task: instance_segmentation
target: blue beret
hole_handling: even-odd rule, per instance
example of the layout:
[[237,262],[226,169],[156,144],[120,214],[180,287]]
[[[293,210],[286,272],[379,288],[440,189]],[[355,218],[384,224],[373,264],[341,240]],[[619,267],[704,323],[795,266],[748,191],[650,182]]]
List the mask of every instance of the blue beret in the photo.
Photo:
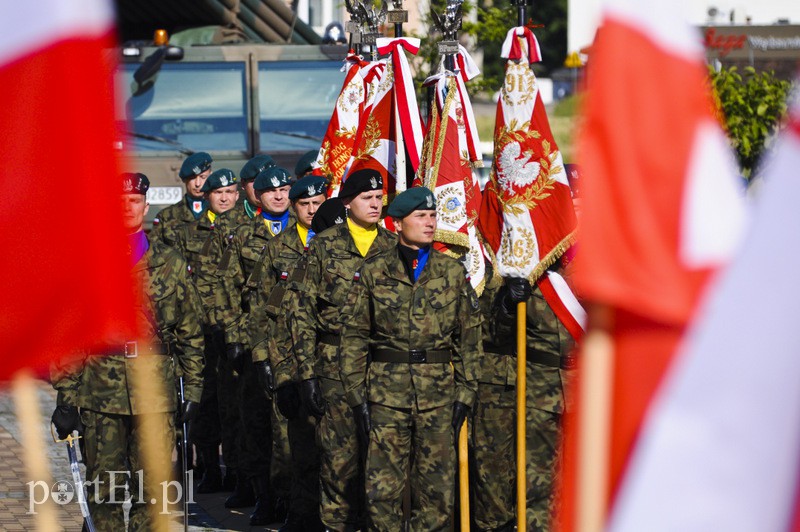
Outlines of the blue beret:
[[179,177],[182,179],[189,179],[209,169],[213,161],[209,153],[203,152],[196,152],[185,159],[179,171]]
[[266,190],[274,188],[278,188],[290,184],[291,176],[286,169],[276,166],[267,168],[258,174],[253,185],[255,190]]
[[319,150],[311,150],[303,155],[298,161],[295,167],[294,171],[295,175],[299,177],[303,175],[312,170],[312,165],[316,160],[319,154]]
[[419,186],[411,188],[397,195],[387,209],[387,214],[395,218],[400,219],[417,210],[436,210],[436,202],[433,193],[426,187]]
[[254,157],[245,163],[240,172],[239,178],[243,181],[247,181],[254,180],[260,172],[272,166],[276,166],[275,162],[271,156],[265,154],[261,154]]
[[220,188],[236,184],[240,181],[235,175],[232,170],[223,168],[213,172],[206,180],[201,190],[203,192],[209,192],[219,188]]
[[146,175],[139,173],[123,173],[121,176],[123,194],[133,194],[146,195],[148,188],[149,190],[150,182]]
[[355,196],[363,192],[374,190],[382,190],[383,186],[383,181],[380,173],[376,170],[366,168],[358,170],[347,176],[339,191],[339,197],[346,198]]
[[289,193],[289,199],[293,201],[297,199],[312,197],[326,193],[327,189],[327,180],[322,176],[309,174],[297,180],[291,187]]

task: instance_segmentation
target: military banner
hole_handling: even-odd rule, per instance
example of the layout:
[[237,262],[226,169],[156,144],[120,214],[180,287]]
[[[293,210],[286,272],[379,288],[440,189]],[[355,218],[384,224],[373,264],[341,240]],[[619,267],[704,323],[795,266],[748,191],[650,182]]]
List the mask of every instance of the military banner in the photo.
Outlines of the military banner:
[[[416,184],[425,186],[435,193],[437,205],[437,227],[435,239],[435,248],[457,258],[465,257],[465,265],[471,278],[472,285],[478,293],[482,292],[485,280],[484,250],[475,223],[480,208],[481,196],[479,185],[472,172],[473,168],[482,166],[482,157],[474,117],[464,81],[479,74],[466,50],[460,49],[461,66],[456,73],[445,70],[427,79],[426,85],[433,86],[435,95],[423,148],[422,161],[417,175]],[[468,74],[466,64],[470,65]]]
[[494,257],[495,270],[503,277],[523,277],[540,284],[543,294],[558,317],[576,339],[582,335],[585,313],[567,285],[558,273],[548,270],[575,241],[577,222],[562,156],[554,140],[536,79],[530,64],[541,59],[537,40],[529,28],[521,26],[510,30],[503,45],[502,54],[507,60],[505,78],[497,106],[494,147],[494,160],[490,180],[484,191],[478,226]]

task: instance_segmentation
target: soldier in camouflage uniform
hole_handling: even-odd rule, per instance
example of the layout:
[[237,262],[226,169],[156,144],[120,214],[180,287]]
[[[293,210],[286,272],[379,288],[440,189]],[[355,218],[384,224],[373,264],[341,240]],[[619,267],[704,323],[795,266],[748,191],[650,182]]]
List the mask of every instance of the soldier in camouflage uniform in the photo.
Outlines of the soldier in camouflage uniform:
[[[200,400],[202,384],[202,334],[200,326],[200,301],[191,280],[187,262],[175,251],[158,241],[149,241],[141,229],[148,205],[144,199],[149,182],[144,174],[124,174],[124,191],[125,224],[129,232],[134,281],[142,288],[141,306],[136,309],[142,336],[134,341],[126,342],[94,356],[90,356],[53,369],[53,383],[58,392],[57,407],[52,418],[61,439],[83,426],[83,454],[88,482],[88,500],[94,524],[101,531],[125,530],[123,506],[125,480],[134,499],[139,492],[137,471],[143,470],[144,501],[134,501],[129,514],[129,530],[152,530],[147,502],[160,493],[160,486],[153,484],[159,476],[142,467],[140,430],[145,423],[160,437],[165,453],[152,465],[162,472],[171,470],[171,453],[174,443],[174,413],[179,407],[174,389],[176,377],[182,375],[185,381],[184,417],[190,418]],[[135,372],[140,380],[155,383],[160,394],[143,396],[135,387]],[[112,475],[118,488],[113,495],[110,490]],[[120,478],[121,471],[132,475],[126,479]]]
[[165,208],[159,212],[153,222],[153,227],[150,234],[151,240],[160,240],[170,246],[175,246],[177,242],[177,233],[182,226],[200,219],[207,206],[202,190],[203,185],[211,172],[212,157],[205,152],[196,152],[185,159],[179,171],[179,177],[183,180],[186,190],[184,197],[181,201]]
[[[292,349],[292,339],[289,331],[287,308],[297,308],[297,292],[287,288],[303,278],[303,270],[297,267],[306,249],[307,244],[321,227],[312,225],[315,214],[325,199],[327,181],[321,176],[308,175],[295,182],[290,189],[290,198],[298,221],[268,243],[262,259],[248,282],[249,288],[259,301],[254,307],[249,325],[254,344],[253,361],[262,378],[261,383],[271,393],[275,389],[275,404],[280,415],[273,418],[273,424],[286,424],[291,453],[291,468],[292,474],[288,513],[285,524],[279,532],[314,532],[324,529],[319,516],[319,455],[315,440],[316,420],[302,403],[296,378],[297,366]],[[341,201],[336,198],[341,208],[341,222],[345,216]]]
[[[251,353],[252,344],[247,326],[251,309],[251,292],[246,289],[248,281],[261,260],[266,243],[285,230],[291,219],[288,195],[291,176],[287,170],[273,165],[268,165],[256,175],[253,185],[261,203],[257,216],[247,223],[240,225],[232,235],[219,264],[220,288],[216,298],[216,304],[225,327],[227,362],[230,371],[238,375],[237,393],[235,403],[239,408],[241,437],[239,441],[240,471],[257,494],[256,505],[250,521],[252,525],[266,525],[283,518],[276,506],[276,498],[287,499],[290,481],[288,441],[285,424],[273,424],[273,405],[270,395],[265,394],[254,368]],[[233,498],[225,504],[229,507],[245,506],[243,499],[244,485],[240,483]]]
[[494,339],[490,332],[491,319],[497,293],[503,283],[502,278],[493,275],[491,265],[487,263],[486,285],[479,299],[483,318],[482,333],[484,355],[482,359],[476,406],[471,427],[470,477],[474,502],[473,513],[477,530],[503,532],[515,530],[515,473],[516,469],[515,450],[516,412],[516,362],[513,351],[514,343],[508,344],[506,338]]
[[476,398],[479,361],[482,356],[479,302],[462,264],[431,248],[436,226],[435,199],[426,187],[414,187],[398,195],[388,209],[395,222],[399,237],[398,246],[366,260],[351,300],[355,305],[343,328],[340,363],[348,404],[353,410],[362,442],[368,442],[366,470],[366,491],[371,530],[394,532],[403,529],[402,499],[406,481],[411,487],[410,530],[448,530],[454,505],[456,461],[455,438]]
[[544,298],[538,286],[532,288],[528,280],[517,278],[507,278],[504,286],[498,294],[496,308],[491,326],[493,341],[514,353],[517,347],[509,345],[516,342],[516,303],[526,301],[526,330],[527,354],[526,383],[526,433],[527,521],[529,530],[542,531],[551,530],[550,520],[554,507],[554,479],[561,436],[561,419],[566,407],[564,387],[573,376],[575,361],[572,354],[573,339]]
[[295,177],[298,179],[312,172],[314,168],[313,165],[316,161],[318,156],[319,150],[311,150],[302,155],[298,160],[294,169]]
[[239,175],[243,189],[245,193],[245,199],[243,202],[243,208],[248,219],[252,219],[259,215],[261,206],[259,195],[254,186],[256,175],[270,166],[277,166],[271,156],[264,154],[260,154],[248,160],[242,168]]
[[204,309],[203,324],[205,340],[204,390],[197,421],[192,426],[191,440],[199,450],[206,472],[198,487],[198,493],[212,493],[222,490],[222,477],[219,462],[219,446],[222,442],[224,460],[230,471],[235,471],[237,461],[235,440],[236,430],[222,430],[220,421],[230,415],[223,409],[228,403],[220,405],[218,371],[219,357],[224,355],[225,347],[224,334],[220,318],[215,311],[214,300],[217,281],[217,269],[222,253],[221,243],[225,240],[218,235],[225,234],[231,224],[231,216],[239,196],[238,179],[230,169],[221,169],[212,173],[204,183],[203,188],[209,208],[197,221],[184,226],[177,233],[177,247],[193,268],[193,279],[200,295]]
[[305,279],[298,288],[301,303],[290,318],[302,400],[311,413],[320,418],[317,437],[320,447],[321,519],[332,530],[354,530],[363,526],[363,466],[360,462],[355,419],[346,401],[339,371],[339,350],[342,313],[346,310],[349,294],[364,260],[395,246],[396,237],[378,225],[383,202],[382,179],[377,171],[366,169],[352,173],[344,182],[339,195],[348,211],[346,223],[331,228],[319,234],[311,241],[306,258]]

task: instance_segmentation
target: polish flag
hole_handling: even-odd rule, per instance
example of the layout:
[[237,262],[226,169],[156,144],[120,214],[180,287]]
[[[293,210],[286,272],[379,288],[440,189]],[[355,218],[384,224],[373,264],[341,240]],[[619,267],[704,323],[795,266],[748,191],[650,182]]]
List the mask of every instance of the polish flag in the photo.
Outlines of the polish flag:
[[800,469],[800,331],[795,320],[800,313],[800,284],[794,280],[800,270],[800,219],[797,208],[800,198],[797,170],[800,165],[800,106],[796,106],[764,179],[753,215],[753,223],[740,251],[713,288],[650,409],[618,498],[610,529],[614,531],[666,531],[723,530],[731,532],[763,530],[778,531],[800,530],[800,523],[792,521],[798,494],[798,473]]
[[[599,487],[607,508],[613,501],[651,400],[671,362],[677,346],[714,272],[729,259],[736,247],[744,220],[743,189],[722,129],[714,117],[703,58],[700,36],[683,19],[680,4],[646,0],[614,0],[607,2],[603,25],[592,48],[582,131],[578,149],[585,174],[582,185],[582,208],[575,278],[578,293],[595,308],[608,310],[613,359],[611,372],[610,453],[598,462],[610,465],[607,485]],[[563,480],[565,487],[561,527],[569,531],[575,523],[574,491],[578,472],[574,446],[591,438],[577,430],[569,431]],[[593,378],[581,371],[581,390]]]
[[120,166],[114,151],[115,131],[112,81],[113,66],[104,50],[115,46],[111,5],[101,0],[42,0],[14,4],[13,9],[5,9],[0,24],[0,124],[5,132],[0,152],[3,169],[3,199],[0,211],[0,246],[4,259],[0,268],[0,287],[5,303],[0,319],[4,355],[0,357],[0,379],[6,379],[23,367],[42,370],[54,359],[84,347],[93,347],[116,338],[135,338],[132,287],[120,206]]

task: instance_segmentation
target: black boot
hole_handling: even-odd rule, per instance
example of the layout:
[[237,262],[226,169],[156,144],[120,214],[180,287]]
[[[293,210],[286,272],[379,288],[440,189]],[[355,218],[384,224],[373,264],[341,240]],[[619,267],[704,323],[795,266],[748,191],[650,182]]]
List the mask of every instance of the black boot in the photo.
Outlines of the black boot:
[[237,473],[237,482],[233,493],[225,502],[224,506],[227,508],[243,508],[252,506],[256,503],[256,499],[251,481],[244,480],[243,475]]
[[256,495],[255,511],[251,514],[249,524],[252,526],[265,526],[281,521],[276,512],[274,499],[271,495],[270,484],[268,476],[264,477],[258,477],[254,480],[253,485]]
[[238,483],[238,476],[236,471],[229,467],[226,467],[226,471],[222,485],[222,491],[232,492],[236,490]]
[[202,479],[197,487],[197,493],[202,494],[206,494],[219,492],[222,487],[222,477],[219,463],[218,446],[200,447],[200,452],[204,465],[205,472]]

